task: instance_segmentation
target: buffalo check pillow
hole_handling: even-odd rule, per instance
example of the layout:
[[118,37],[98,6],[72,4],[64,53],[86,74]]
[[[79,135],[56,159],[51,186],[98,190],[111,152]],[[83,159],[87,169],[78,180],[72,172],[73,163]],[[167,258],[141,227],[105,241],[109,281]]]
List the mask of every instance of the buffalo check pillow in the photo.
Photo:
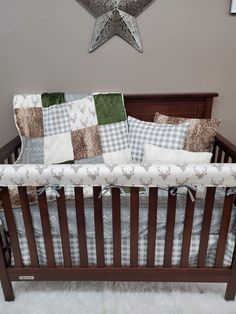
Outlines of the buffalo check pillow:
[[195,152],[210,152],[212,144],[216,135],[216,131],[220,124],[221,120],[219,119],[202,119],[174,117],[163,115],[157,112],[155,115],[154,122],[160,124],[174,124],[189,123],[189,128],[187,132],[184,147],[185,150]]
[[127,118],[122,94],[117,93],[97,94],[83,94],[43,93],[45,94],[27,95],[18,95],[14,97],[14,108],[15,120],[22,142],[22,148],[20,156],[17,163],[40,164],[69,163],[121,163],[131,161],[131,152],[129,148]]
[[143,148],[144,144],[150,144],[158,146],[162,148],[171,149],[183,149],[184,146],[186,133],[188,129],[189,125],[188,123],[178,124],[180,125],[163,124],[159,124],[148,122],[141,121],[132,117],[128,117],[129,135],[129,140],[131,151],[133,161],[142,162],[143,156]]

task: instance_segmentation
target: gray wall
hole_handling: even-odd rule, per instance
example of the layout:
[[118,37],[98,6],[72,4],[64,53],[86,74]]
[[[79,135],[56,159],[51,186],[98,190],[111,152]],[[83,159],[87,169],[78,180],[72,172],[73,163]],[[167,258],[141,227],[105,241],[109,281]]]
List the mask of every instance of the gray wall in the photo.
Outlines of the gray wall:
[[144,12],[137,18],[144,47],[144,54],[139,53],[124,41],[117,37],[113,38],[92,54],[87,53],[94,25],[94,18],[80,5],[74,0],[9,0],[1,1],[0,8],[0,146],[4,144],[17,134],[14,124],[12,109],[12,98],[14,94],[49,91],[108,91],[119,90],[125,93],[178,92],[190,92],[213,91],[219,92],[220,96],[215,103],[213,115],[222,118],[221,133],[226,136],[236,144],[236,43],[235,37],[236,31],[236,16],[229,16],[230,0],[157,0]]

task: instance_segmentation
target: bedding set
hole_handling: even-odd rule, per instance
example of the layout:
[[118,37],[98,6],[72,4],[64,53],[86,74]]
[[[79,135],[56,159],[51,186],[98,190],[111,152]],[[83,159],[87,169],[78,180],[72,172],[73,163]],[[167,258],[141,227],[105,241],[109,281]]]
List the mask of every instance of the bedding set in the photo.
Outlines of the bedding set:
[[[212,156],[210,151],[220,119],[188,119],[164,116],[157,112],[153,122],[145,122],[132,117],[127,117],[124,105],[123,95],[118,93],[75,94],[55,93],[20,95],[14,96],[14,108],[15,120],[22,142],[21,153],[14,166],[0,166],[0,185],[11,185],[10,191],[13,201],[14,213],[24,265],[30,265],[30,257],[22,213],[15,185],[32,186],[28,192],[40,266],[47,263],[41,222],[38,207],[36,186],[44,185],[49,203],[49,214],[57,266],[63,264],[63,258],[56,201],[58,185],[65,187],[72,261],[73,265],[80,265],[78,238],[75,214],[75,200],[73,186],[84,186],[86,229],[89,265],[96,265],[96,248],[92,191],[92,185],[102,185],[104,229],[104,245],[106,265],[113,265],[112,217],[110,189],[115,185],[121,188],[121,229],[122,265],[129,265],[130,259],[130,194],[126,186],[159,186],[155,265],[163,264],[167,211],[166,213],[168,194],[165,188],[177,186],[177,206],[172,264],[177,266],[180,262],[186,198],[193,190],[197,190],[194,215],[189,261],[190,266],[196,265],[197,261],[204,204],[205,186],[217,186],[208,247],[206,266],[214,265],[220,222],[222,214],[225,191],[221,186],[235,186],[236,168],[232,165],[210,164]],[[148,192],[144,189],[140,189],[139,228],[139,265],[145,265],[147,257]],[[235,244],[235,209],[234,207],[230,223],[224,259],[224,266],[230,266]],[[1,224],[6,228],[4,213],[0,212]],[[231,193],[236,192],[231,188]]]

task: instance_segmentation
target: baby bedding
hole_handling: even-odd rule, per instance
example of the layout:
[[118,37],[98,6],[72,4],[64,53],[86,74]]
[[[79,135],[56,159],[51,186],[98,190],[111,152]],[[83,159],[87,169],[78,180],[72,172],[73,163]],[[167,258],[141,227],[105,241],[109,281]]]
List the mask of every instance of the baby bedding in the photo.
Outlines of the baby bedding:
[[187,132],[184,146],[184,150],[199,152],[210,151],[212,144],[216,135],[216,130],[219,125],[221,120],[217,119],[193,119],[177,117],[174,117],[163,115],[157,112],[155,115],[154,122],[158,124],[172,124],[189,123],[189,128]]
[[[75,163],[126,162],[131,160],[128,137],[127,120],[122,95],[118,94],[70,95],[62,93],[36,95],[17,95],[14,100],[15,120],[22,138],[23,150],[18,161],[24,163]],[[130,144],[134,161],[142,161],[143,147],[157,145],[160,153],[165,157],[168,149],[173,149],[169,153],[178,157],[182,161],[187,159],[182,154],[187,142],[185,138],[189,124],[184,121],[172,125],[167,123],[162,125],[145,122],[129,117],[129,128]],[[166,227],[166,210],[167,196],[158,196],[157,238],[155,264],[163,264]],[[147,195],[143,195],[140,200],[139,221],[139,265],[146,264],[148,199]],[[185,212],[186,195],[178,196],[175,235],[173,250],[173,264],[178,264],[181,257],[182,237]],[[130,240],[129,235],[129,207],[130,201],[128,196],[124,195],[121,197],[122,221],[122,265],[129,265]],[[93,198],[85,200],[86,226],[89,261],[90,265],[96,265],[96,244],[94,231]],[[113,247],[111,223],[111,197],[106,196],[103,200],[104,208],[105,258],[108,265],[113,263]],[[75,214],[74,201],[73,197],[67,200],[67,208],[73,265],[79,264],[79,250]],[[219,227],[222,211],[222,204],[218,205],[216,200],[212,221],[206,265],[213,264],[218,238]],[[196,200],[196,205],[189,261],[190,265],[194,265],[197,260],[203,210],[203,205]],[[56,203],[52,201],[49,205],[50,222],[52,230],[56,261],[58,265],[63,263],[63,257],[59,229]],[[40,264],[46,265],[46,255],[42,230],[37,204],[31,204],[31,209]],[[14,210],[24,264],[29,266],[30,260],[21,209]],[[146,175],[151,167],[150,173],[154,176],[160,176],[155,184],[161,183],[161,178],[166,184],[172,171],[170,167],[163,168],[158,166],[142,165],[141,173]],[[86,173],[83,178],[91,180],[90,184],[99,183],[99,174],[104,168],[97,169],[93,167],[81,168],[72,165],[67,169],[74,172],[78,179],[80,171],[84,169]],[[136,170],[136,165],[129,165],[121,169],[126,184],[152,184],[152,178],[147,180],[140,175],[139,182],[132,179]],[[233,252],[235,239],[233,233],[234,221],[232,217],[230,227],[230,233],[227,241],[224,264],[229,266]],[[102,184],[115,185],[121,177],[121,172],[110,166],[109,170],[112,174],[111,178],[104,175]],[[62,183],[65,170],[61,164],[62,168],[52,168],[50,174],[54,183]],[[42,180],[42,172],[47,172],[47,168],[43,168],[37,167],[38,175],[29,176],[31,170],[30,166],[24,174],[27,180]],[[201,180],[207,172],[208,168],[205,164],[202,168],[194,167],[194,176]],[[207,164],[212,154],[204,154],[200,155]],[[173,179],[175,184],[180,184],[181,175],[177,175]],[[22,173],[21,165],[15,165],[14,172]],[[187,166],[179,166],[181,173],[185,171]],[[215,165],[217,171],[222,172],[221,165]],[[2,221],[5,225],[5,216],[1,214]],[[75,185],[83,185],[83,182],[74,182]],[[219,185],[224,182],[218,181],[213,185]],[[181,204],[179,197],[184,199]],[[50,183],[50,175],[48,181],[43,183]]]
[[127,118],[122,94],[117,93],[97,94],[84,94],[44,93],[45,94],[17,95],[14,98],[14,107],[15,121],[22,140],[22,150],[17,163],[32,164],[75,163],[83,163],[124,162],[131,161],[131,155],[128,142],[128,135]]

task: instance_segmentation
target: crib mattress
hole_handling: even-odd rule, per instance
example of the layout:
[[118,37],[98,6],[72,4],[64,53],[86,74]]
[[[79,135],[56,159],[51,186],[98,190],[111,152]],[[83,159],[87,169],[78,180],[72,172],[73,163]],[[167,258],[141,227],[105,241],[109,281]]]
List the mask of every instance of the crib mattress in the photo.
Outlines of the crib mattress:
[[[213,266],[219,231],[224,199],[224,189],[217,188],[211,226],[210,230],[209,249],[206,262],[208,266]],[[167,191],[159,191],[157,214],[157,242],[155,264],[160,266],[163,262],[165,237],[166,231],[167,203]],[[141,193],[139,208],[139,265],[145,265],[146,261],[147,248],[148,220],[148,195]],[[129,265],[130,209],[130,195],[121,195],[121,227],[122,249],[122,265]],[[177,204],[175,226],[175,232],[172,264],[179,264],[181,254],[182,236],[184,224],[185,214],[186,195],[177,195]],[[103,208],[105,259],[107,265],[112,265],[113,261],[112,226],[111,196],[103,196]],[[86,198],[84,203],[85,209],[86,229],[89,265],[96,265],[96,256],[95,235],[93,198]],[[196,199],[193,224],[191,245],[189,263],[194,266],[197,262],[197,258],[203,214],[204,203],[204,199]],[[75,207],[75,203],[73,196],[66,200],[72,259],[73,265],[79,265],[79,251]],[[61,246],[59,223],[58,219],[57,206],[54,200],[49,203],[49,214],[56,261],[57,265],[63,264],[63,258]],[[46,257],[40,216],[38,204],[30,204],[31,211],[39,258],[40,265],[46,265]],[[30,259],[21,208],[15,208],[14,213],[24,265],[30,265]],[[229,266],[232,258],[235,240],[235,225],[236,209],[233,208],[230,224],[229,234],[225,254],[224,266]],[[3,226],[6,228],[5,214],[1,211],[0,216]]]

